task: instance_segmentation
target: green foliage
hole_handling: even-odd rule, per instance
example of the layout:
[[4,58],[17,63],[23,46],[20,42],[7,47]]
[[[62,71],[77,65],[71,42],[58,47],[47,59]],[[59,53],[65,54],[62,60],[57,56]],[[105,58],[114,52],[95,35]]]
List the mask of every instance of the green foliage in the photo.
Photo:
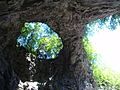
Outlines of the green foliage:
[[84,36],[83,41],[84,48],[87,54],[87,58],[90,60],[91,64],[95,62],[93,61],[96,60],[97,55],[95,49],[94,49],[89,41],[89,40],[86,36],[85,38]]
[[110,69],[106,68],[106,66],[102,65],[100,67],[99,62],[100,62],[98,58],[99,58],[99,55],[94,48],[89,40],[96,32],[99,32],[105,29],[111,30],[115,30],[117,27],[118,26],[120,25],[120,16],[118,15],[111,15],[113,16],[106,17],[102,19],[98,19],[94,21],[93,21],[86,25],[86,29],[85,34],[83,40],[83,42],[84,48],[87,54],[87,57],[91,64],[91,68],[93,69],[93,76],[95,79],[99,88],[101,88],[101,90],[120,90],[120,73],[118,72],[114,72]]
[[60,37],[52,30],[50,29],[52,28],[48,27],[49,26],[43,23],[35,22],[31,23],[33,22],[29,23],[25,23],[24,27],[22,27],[21,34],[18,38],[17,41],[18,44],[26,49],[31,53],[41,59],[52,59],[56,58],[60,51],[63,47],[63,45]]

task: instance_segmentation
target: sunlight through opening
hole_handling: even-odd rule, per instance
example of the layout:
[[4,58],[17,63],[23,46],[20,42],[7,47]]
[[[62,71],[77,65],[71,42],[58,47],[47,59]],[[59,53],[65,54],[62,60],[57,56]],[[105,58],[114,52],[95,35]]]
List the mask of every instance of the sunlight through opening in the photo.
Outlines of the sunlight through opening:
[[116,30],[113,31],[107,30],[107,27],[104,31],[96,32],[95,32],[94,36],[93,36],[89,39],[91,44],[94,48],[97,53],[99,54],[99,58],[97,58],[99,62],[98,64],[103,66],[111,69],[112,70],[119,72],[120,72],[120,27],[119,25],[116,29]]
[[87,56],[90,61],[92,65],[91,66],[93,70],[93,75],[96,80],[97,83],[99,87],[105,87],[100,89],[105,90],[118,90],[119,87],[120,89],[120,15],[112,15],[107,17],[99,19],[98,19],[89,23],[86,25],[86,29],[85,34],[83,40],[84,47],[87,54]]

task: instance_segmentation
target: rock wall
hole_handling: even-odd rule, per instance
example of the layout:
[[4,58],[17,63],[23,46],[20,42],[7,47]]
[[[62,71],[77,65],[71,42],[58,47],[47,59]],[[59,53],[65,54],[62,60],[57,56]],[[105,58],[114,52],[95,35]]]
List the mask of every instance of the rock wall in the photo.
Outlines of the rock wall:
[[[120,12],[120,0],[65,0],[2,0],[4,1],[0,1],[0,90],[16,90],[19,80],[25,81],[29,81],[29,73],[28,66],[29,68],[29,63],[26,59],[26,53],[27,51],[22,48],[17,48],[16,45],[16,40],[20,33],[21,28],[25,22],[38,21],[47,23],[50,26],[59,34],[63,41],[64,47],[59,56],[56,60],[51,61],[39,62],[37,63],[36,68],[37,71],[34,77],[34,81],[42,82],[47,81],[48,81],[46,85],[43,88],[43,90],[91,90],[95,90],[95,83],[93,78],[92,77],[92,70],[90,69],[90,65],[86,57],[85,51],[84,51],[82,43],[82,39],[84,31],[84,27],[86,23],[97,18],[101,18],[111,14],[118,13]],[[48,79],[54,74],[54,78],[50,81]]]

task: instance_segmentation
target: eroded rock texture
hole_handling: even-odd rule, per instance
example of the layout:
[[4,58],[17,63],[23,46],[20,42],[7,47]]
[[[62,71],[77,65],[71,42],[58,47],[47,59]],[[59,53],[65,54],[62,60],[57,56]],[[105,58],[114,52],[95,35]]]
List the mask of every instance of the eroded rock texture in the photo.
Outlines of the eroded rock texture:
[[[58,33],[61,37],[63,41],[64,47],[59,56],[56,60],[43,62],[38,62],[36,66],[36,73],[34,77],[34,81],[43,82],[48,81],[46,85],[39,90],[90,90],[95,90],[95,85],[94,80],[92,77],[92,71],[90,70],[90,66],[85,54],[82,44],[82,40],[84,29],[84,25],[91,20],[95,19],[96,18],[101,18],[108,15],[120,12],[120,0],[2,0],[4,1],[0,1],[0,90],[16,90],[19,80],[25,81],[29,81],[29,73],[28,66],[29,68],[29,63],[26,59],[26,53],[27,51],[22,48],[17,48],[16,45],[16,40],[20,33],[20,30],[24,22],[37,21],[44,22],[46,23],[54,29],[54,31]],[[51,81],[49,79],[53,74],[54,76]]]

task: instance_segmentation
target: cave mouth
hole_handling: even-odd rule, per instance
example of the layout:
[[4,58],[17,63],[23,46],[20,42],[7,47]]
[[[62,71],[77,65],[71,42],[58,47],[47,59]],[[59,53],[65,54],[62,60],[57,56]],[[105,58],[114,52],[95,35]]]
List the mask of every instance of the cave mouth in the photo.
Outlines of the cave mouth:
[[119,14],[113,14],[115,15],[106,16],[108,17],[98,19],[89,23],[86,25],[86,29],[85,34],[83,40],[85,50],[87,54],[87,56],[90,61],[93,72],[93,75],[97,84],[100,89],[107,89],[111,90],[115,89],[115,90],[120,88],[120,56],[119,58],[120,50],[120,16]]
[[22,28],[20,32],[21,33],[19,37],[17,39],[17,46],[25,48],[28,52],[29,53],[30,53],[37,58],[41,60],[55,59],[56,58],[63,47],[63,44],[61,39],[56,32],[53,31],[47,24],[39,22],[25,22],[23,27]]

